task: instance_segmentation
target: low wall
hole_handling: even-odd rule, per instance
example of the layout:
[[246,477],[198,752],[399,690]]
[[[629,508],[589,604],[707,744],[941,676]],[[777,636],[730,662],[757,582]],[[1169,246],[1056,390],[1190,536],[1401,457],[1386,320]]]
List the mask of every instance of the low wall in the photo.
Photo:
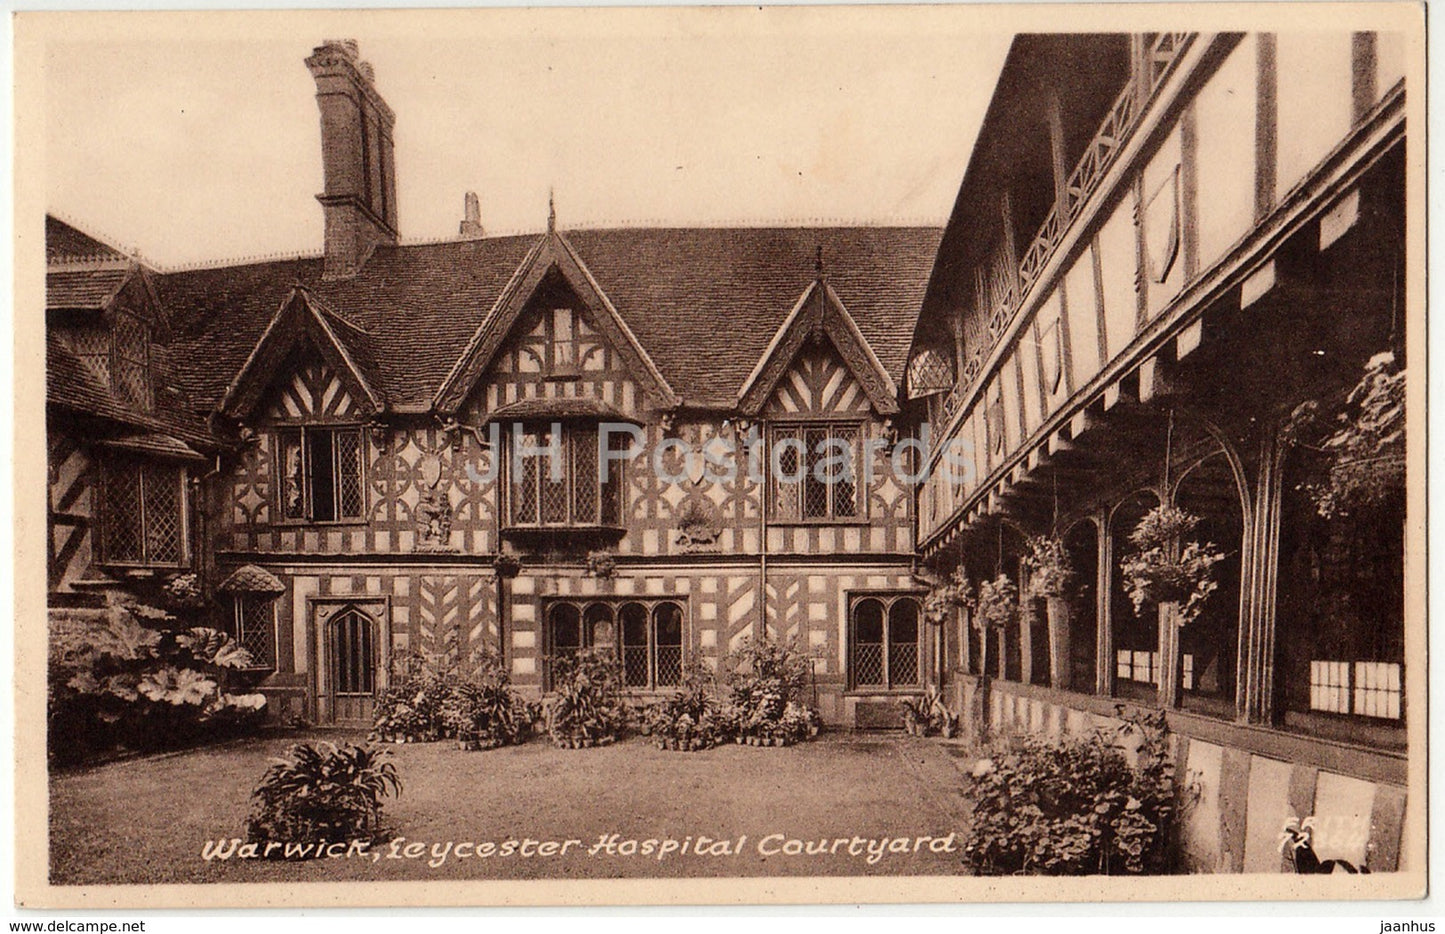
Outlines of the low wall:
[[[1410,869],[1402,859],[1402,836],[1406,821],[1406,757],[1264,728],[1222,721],[1174,710],[1167,716],[1180,782],[1190,786],[1193,803],[1186,813],[1183,844],[1187,863],[1198,872],[1279,872],[1291,869],[1279,848],[1280,832],[1289,818],[1316,818],[1316,850],[1321,859],[1339,858],[1376,872]],[[1100,697],[991,679],[985,703],[977,675],[955,675],[952,700],[975,732],[985,719],[994,734],[1036,734],[1055,737],[1118,727],[1122,716],[1151,713],[1154,709]]]

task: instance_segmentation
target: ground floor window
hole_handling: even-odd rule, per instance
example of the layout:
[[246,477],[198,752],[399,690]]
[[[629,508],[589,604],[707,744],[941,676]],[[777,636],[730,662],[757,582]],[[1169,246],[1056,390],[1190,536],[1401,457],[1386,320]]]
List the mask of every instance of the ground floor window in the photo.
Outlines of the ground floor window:
[[852,688],[898,689],[920,686],[922,673],[920,627],[921,605],[915,595],[870,594],[855,596],[850,612],[849,649],[849,671]]
[[257,669],[274,669],[276,662],[276,638],[275,599],[273,594],[239,593],[233,596],[233,612],[231,634],[235,641],[248,651]]
[[547,649],[550,656],[565,656],[588,648],[615,655],[621,669],[624,686],[632,689],[653,690],[678,686],[682,680],[684,611],[680,603],[670,600],[648,601],[563,601],[553,601],[546,610]]
[[1293,475],[1286,474],[1280,554],[1277,636],[1279,692],[1284,726],[1354,742],[1390,745],[1403,743],[1405,658],[1404,647],[1404,554],[1403,491],[1352,512],[1324,517]]

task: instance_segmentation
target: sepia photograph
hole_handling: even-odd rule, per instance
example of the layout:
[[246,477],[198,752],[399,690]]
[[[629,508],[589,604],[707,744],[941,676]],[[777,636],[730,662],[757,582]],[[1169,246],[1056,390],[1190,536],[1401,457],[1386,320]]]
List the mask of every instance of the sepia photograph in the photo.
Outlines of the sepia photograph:
[[15,14],[16,900],[21,908],[1423,898],[1426,874],[1424,9],[1414,4],[1306,5],[760,7]]

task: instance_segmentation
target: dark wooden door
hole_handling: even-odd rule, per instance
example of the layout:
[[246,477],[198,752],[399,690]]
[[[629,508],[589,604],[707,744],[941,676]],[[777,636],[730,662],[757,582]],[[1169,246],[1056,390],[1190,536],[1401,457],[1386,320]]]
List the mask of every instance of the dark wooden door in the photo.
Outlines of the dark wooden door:
[[326,655],[327,695],[330,722],[335,725],[368,727],[372,724],[373,702],[377,666],[376,645],[376,620],[358,608],[346,607],[336,612],[325,624],[324,646]]

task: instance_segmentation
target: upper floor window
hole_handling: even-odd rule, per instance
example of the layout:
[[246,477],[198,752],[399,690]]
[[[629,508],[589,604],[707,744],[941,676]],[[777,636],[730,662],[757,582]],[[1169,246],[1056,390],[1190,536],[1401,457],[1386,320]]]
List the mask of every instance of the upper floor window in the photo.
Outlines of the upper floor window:
[[148,326],[139,318],[124,311],[116,310],[110,325],[98,324],[75,328],[70,333],[70,347],[108,389],[134,407],[148,411],[154,406],[150,365],[150,338]]
[[181,467],[116,456],[102,461],[101,553],[106,563],[134,565],[179,566],[186,560],[184,471]]
[[278,444],[280,516],[289,521],[332,522],[364,518],[365,509],[364,442],[361,429],[354,427],[307,427],[278,431]]
[[857,520],[863,512],[858,481],[859,447],[860,430],[858,424],[830,424],[778,426],[772,432],[772,452],[769,465],[773,488],[772,506],[774,518],[781,521]]
[[[599,431],[590,424],[556,423],[546,424],[526,423],[511,445],[511,525],[518,526],[620,526],[624,463],[613,459],[604,467],[599,456]],[[608,433],[609,452],[625,450],[629,438],[622,433]]]

